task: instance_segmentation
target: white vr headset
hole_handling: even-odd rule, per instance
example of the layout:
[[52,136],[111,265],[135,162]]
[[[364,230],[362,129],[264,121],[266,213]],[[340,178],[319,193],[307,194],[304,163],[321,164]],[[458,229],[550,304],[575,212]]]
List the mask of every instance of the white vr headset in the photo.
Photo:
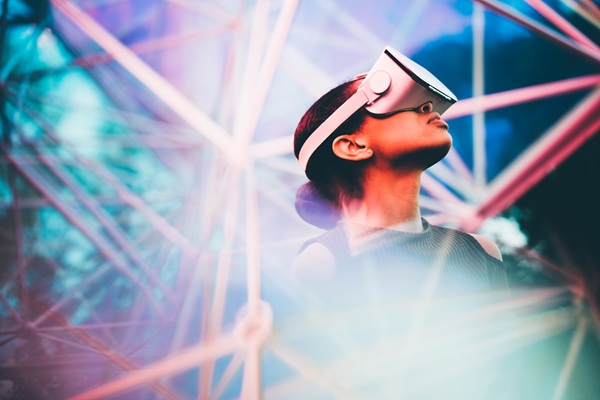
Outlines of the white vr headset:
[[380,115],[391,114],[403,111],[415,110],[425,103],[432,102],[433,110],[441,114],[457,101],[455,95],[441,82],[427,70],[391,47],[387,46],[372,68],[366,75],[357,92],[345,102],[312,133],[303,145],[299,153],[298,160],[305,172],[312,155],[331,134],[361,107],[366,105],[366,109],[369,113]]

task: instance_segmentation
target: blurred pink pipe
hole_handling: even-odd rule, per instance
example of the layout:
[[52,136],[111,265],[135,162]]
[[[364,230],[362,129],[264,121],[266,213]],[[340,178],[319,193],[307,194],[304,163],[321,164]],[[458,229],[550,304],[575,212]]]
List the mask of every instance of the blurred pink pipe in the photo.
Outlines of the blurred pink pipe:
[[572,112],[561,120],[535,144],[493,181],[481,202],[471,217],[463,218],[462,227],[468,231],[475,231],[485,219],[492,217],[505,210],[576,150],[582,143],[597,132],[600,128],[600,89],[598,89],[575,107]]
[[525,0],[529,5],[535,9],[548,20],[554,24],[558,28],[571,38],[577,42],[593,51],[600,52],[600,48],[596,44],[550,7],[541,0]]
[[202,364],[207,358],[217,358],[225,354],[233,352],[239,344],[233,335],[225,335],[217,340],[209,342],[205,342],[178,355],[164,360],[140,370],[136,371],[131,371],[123,377],[107,383],[86,392],[77,395],[70,398],[70,400],[86,400],[103,399],[113,395],[133,388],[177,373]]
[[[444,113],[443,118],[447,120],[473,114],[475,112],[487,111],[560,95],[589,88],[600,84],[600,74],[596,74],[574,78],[522,88],[507,91],[488,95],[461,100],[451,107],[448,111]],[[293,149],[293,136],[286,136],[254,144],[250,147],[254,158],[262,158],[285,154],[289,154]]]
[[546,98],[592,87],[600,84],[600,74],[596,74],[574,78],[522,88],[516,89],[494,94],[490,94],[480,97],[475,97],[459,101],[453,106],[443,115],[444,119],[451,119],[473,114],[477,112],[487,111]]
[[59,10],[135,77],[185,121],[213,144],[227,156],[233,156],[232,150],[234,143],[227,131],[217,124],[169,82],[150,67],[132,51],[92,18],[83,12],[68,0],[51,0],[54,7]]
[[538,35],[549,41],[554,43],[596,64],[600,64],[600,52],[594,51],[577,43],[572,42],[553,30],[522,14],[513,8],[495,0],[472,0],[483,5],[489,9],[523,26],[533,33]]

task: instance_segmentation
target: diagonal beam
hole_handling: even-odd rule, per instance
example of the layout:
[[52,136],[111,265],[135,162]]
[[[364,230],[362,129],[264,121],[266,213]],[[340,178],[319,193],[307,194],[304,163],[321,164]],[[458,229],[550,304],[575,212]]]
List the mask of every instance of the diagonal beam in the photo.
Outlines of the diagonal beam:
[[466,184],[471,185],[474,183],[474,178],[470,170],[460,155],[457,151],[455,147],[451,147],[450,151],[449,151],[444,160],[450,167],[456,176],[463,180]]
[[218,2],[199,2],[195,0],[164,0],[168,3],[174,4],[178,6],[207,17],[211,18],[215,21],[225,23],[237,17],[227,12],[222,8],[218,6]]
[[328,0],[324,1],[320,1],[315,3],[324,11],[330,14],[337,24],[345,27],[349,33],[348,38],[348,43],[352,45],[353,48],[356,48],[356,41],[359,40],[363,43],[366,48],[372,48],[379,49],[385,46],[384,40],[377,36],[371,28],[366,26],[362,18],[356,18],[348,12],[349,7],[340,6],[336,1]]
[[495,109],[521,104],[590,88],[600,84],[600,74],[594,74],[547,83],[490,94],[481,97],[477,97],[461,100],[458,102],[444,114],[444,119],[452,119],[468,115],[470,115],[475,112],[488,111]]
[[461,198],[470,199],[474,199],[476,194],[473,182],[465,179],[451,169],[444,163],[438,163],[426,170],[429,174],[445,184],[456,192],[461,195]]
[[247,257],[247,291],[248,313],[250,319],[261,316],[261,291],[260,268],[260,211],[258,201],[258,192],[256,184],[256,180],[255,171],[250,168],[246,170],[246,235]]
[[[56,313],[64,306],[77,294],[101,276],[110,270],[112,266],[110,260],[108,260],[96,267],[91,274],[86,275],[85,279],[81,281],[76,285],[70,288],[68,293],[64,294],[62,298],[56,301],[43,313],[38,316],[31,324],[32,327],[38,328],[52,313]],[[147,231],[137,237],[134,241],[130,243],[130,247],[134,247],[148,239],[153,231]],[[128,247],[120,250],[126,255],[131,249]]]
[[[485,92],[484,85],[484,76],[485,66],[484,62],[485,18],[484,8],[479,4],[474,4],[472,17],[473,63],[472,85],[473,87],[473,97],[481,99]],[[483,111],[473,112],[472,125],[473,151],[473,172],[476,188],[479,194],[484,189],[487,182],[487,167],[486,134],[485,114]]]
[[[101,355],[106,359],[126,371],[136,370],[137,368],[130,360],[122,356],[114,349],[108,346],[104,343],[96,339],[95,337],[83,330],[70,330],[71,335],[80,343],[86,345],[85,350],[91,349]],[[157,382],[157,378],[144,382],[164,398],[173,400],[178,397],[161,384]],[[53,312],[49,319],[55,324],[67,328],[72,326],[63,315]],[[46,305],[42,303],[32,301],[32,306],[39,312],[46,310]],[[77,342],[73,342],[64,341],[64,342],[77,347]],[[55,340],[60,338],[54,337]]]
[[260,66],[263,51],[269,8],[269,0],[258,0],[255,5],[252,26],[249,36],[248,52],[245,63],[237,107],[237,112],[235,118],[233,133],[234,138],[238,140],[246,137],[250,128],[245,127],[249,115],[251,104],[254,100],[254,93],[257,87],[256,80]]
[[[133,52],[138,55],[155,52],[171,47],[191,42],[195,42],[210,37],[229,32],[233,27],[233,22],[224,26],[220,26],[204,29],[200,29],[189,32],[134,43],[129,45],[129,49]],[[60,74],[75,67],[88,68],[109,63],[114,61],[114,55],[104,52],[96,53],[78,56],[67,64],[55,67],[48,67],[34,71],[30,71],[13,74],[9,77],[9,82],[18,82],[29,81],[27,82],[54,74]]]
[[570,8],[580,16],[598,28],[600,28],[600,8],[594,5],[591,0],[561,0],[563,4],[564,4]]
[[[223,321],[233,253],[232,249],[235,240],[237,223],[239,222],[238,214],[240,197],[239,194],[239,170],[229,170],[223,180],[230,182],[230,187],[225,206],[225,219],[223,225],[223,241],[222,248],[219,255],[217,267],[217,274],[214,285],[214,290],[209,318],[210,318],[204,326],[203,341],[211,341],[218,337],[221,332]],[[203,399],[208,398],[210,392],[213,379],[215,360],[209,358],[205,361],[205,365],[200,372],[200,380],[199,397]]]
[[232,139],[224,129],[217,124],[170,83],[150,67],[139,57],[93,19],[69,1],[65,0],[52,0],[52,4],[109,54],[137,79],[168,106],[187,123],[195,129],[227,156],[231,156]]
[[600,119],[597,114],[600,109],[600,88],[597,89],[556,124],[536,143],[491,183],[486,194],[471,217],[465,218],[462,222],[463,228],[467,230],[474,230],[486,219],[494,216],[503,211],[511,205],[572,153],[586,140],[597,132],[600,128]]
[[[517,89],[461,100],[458,102],[444,114],[444,119],[452,119],[464,116],[471,115],[475,112],[481,112],[515,105],[564,94],[589,88],[600,84],[600,74],[584,76]],[[292,153],[293,136],[292,135],[254,144],[250,147],[254,158],[263,158]]]
[[207,358],[216,358],[236,350],[237,346],[237,339],[232,335],[225,335],[214,341],[210,342],[204,342],[195,347],[189,349],[178,355],[165,359],[143,369],[135,371],[131,371],[125,376],[102,385],[98,387],[77,395],[70,398],[70,400],[88,400],[103,399],[113,395],[176,373],[181,372],[193,367],[201,365]]
[[[258,195],[255,171],[249,167],[246,171],[246,244],[247,269],[246,274],[247,298],[247,316],[250,321],[260,320],[261,309],[260,253],[259,251],[260,243],[260,231],[259,218]],[[242,389],[242,398],[250,400],[259,400],[261,397],[261,361],[260,363],[261,343],[247,343],[245,356]]]
[[321,386],[332,394],[337,398],[346,400],[357,399],[357,397],[349,391],[328,379],[322,370],[316,368],[298,354],[282,344],[275,341],[272,341],[270,345],[270,349],[273,353],[276,356],[298,372],[302,377]]
[[567,387],[578,357],[583,346],[584,340],[588,331],[588,320],[584,317],[580,315],[578,323],[570,343],[566,358],[562,369],[553,395],[552,400],[560,400],[564,398],[564,393]]
[[210,397],[212,399],[217,399],[221,398],[223,392],[241,366],[243,362],[243,352],[236,352],[223,373],[220,380],[216,385]]
[[284,4],[281,10],[262,64],[258,76],[258,81],[252,92],[252,97],[247,98],[241,114],[244,118],[239,118],[236,125],[238,129],[235,133],[247,143],[250,141],[251,136],[255,130],[277,67],[297,8],[298,0],[287,0]]
[[541,0],[525,0],[529,5],[535,9],[548,20],[551,22],[573,40],[595,52],[600,52],[600,48],[595,43],[549,6]]
[[[99,222],[113,240],[120,251],[132,247],[123,231],[102,208],[94,198],[79,188],[73,181],[66,171],[60,168],[58,164],[52,163],[50,159],[42,154],[38,154],[37,157],[57,178],[63,184],[72,191],[79,203],[86,207],[89,211]],[[145,274],[163,293],[170,301],[174,299],[175,295],[170,287],[163,282],[156,273],[141,256],[134,251],[129,251],[127,254],[134,263],[138,265]]]
[[493,11],[523,26],[532,32],[590,61],[596,65],[600,65],[600,52],[594,51],[577,43],[574,43],[534,20],[520,13],[515,9],[503,4],[496,0],[471,0],[481,4]]
[[156,302],[150,288],[143,284],[133,272],[130,267],[117,250],[96,231],[83,222],[83,218],[75,211],[76,207],[58,196],[48,185],[43,184],[43,180],[30,168],[23,164],[11,154],[6,154],[6,157],[32,185],[38,191],[51,202],[52,205],[74,226],[95,245],[101,255],[106,259],[111,261],[115,267],[132,281],[147,297],[158,312],[162,315],[165,309]]
[[[139,197],[124,185],[120,181],[108,168],[101,163],[80,155],[71,146],[64,143],[55,132],[55,128],[40,115],[32,109],[21,107],[23,113],[35,121],[44,131],[47,136],[49,141],[54,145],[58,145],[69,150],[77,163],[87,167],[101,178],[107,183],[112,186],[117,193],[120,199],[147,218],[157,231],[161,233],[165,239],[189,253],[193,253],[197,251],[196,247],[192,243],[164,218],[155,211],[149,206]],[[50,156],[44,156],[46,162],[50,162]]]

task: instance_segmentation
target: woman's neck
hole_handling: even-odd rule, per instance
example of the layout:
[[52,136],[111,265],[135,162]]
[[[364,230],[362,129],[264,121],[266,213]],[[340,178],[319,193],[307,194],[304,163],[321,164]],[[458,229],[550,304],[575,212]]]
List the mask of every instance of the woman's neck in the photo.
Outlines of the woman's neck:
[[343,202],[342,213],[344,220],[371,226],[389,228],[412,232],[419,232],[423,230],[419,205],[420,181],[422,171],[418,170],[409,172],[404,171],[384,170],[371,171],[367,170],[363,182],[363,197],[359,199],[352,199]]

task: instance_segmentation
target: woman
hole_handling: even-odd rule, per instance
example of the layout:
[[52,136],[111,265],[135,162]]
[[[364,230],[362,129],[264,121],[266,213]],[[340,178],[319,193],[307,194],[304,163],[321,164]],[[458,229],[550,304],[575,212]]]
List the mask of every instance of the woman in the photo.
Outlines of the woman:
[[[310,181],[298,190],[296,207],[301,217],[311,224],[332,230],[305,243],[294,262],[293,268],[297,275],[304,279],[364,282],[365,274],[376,277],[381,291],[390,290],[397,294],[399,281],[411,295],[423,289],[442,292],[470,289],[483,291],[506,286],[506,276],[499,248],[487,238],[431,225],[421,217],[419,206],[420,179],[423,171],[443,158],[453,143],[446,123],[439,114],[450,106],[453,95],[434,77],[415,63],[387,47],[367,77],[360,76],[333,89],[318,100],[303,116],[295,132],[294,150]],[[385,101],[392,101],[394,105],[374,113],[370,109]],[[358,107],[354,107],[340,117],[340,111],[354,101]],[[366,91],[365,100],[355,101],[360,91]],[[373,83],[380,72],[384,79]],[[337,114],[337,122],[331,126],[331,121]],[[320,138],[311,142],[317,134]]]
[[[496,300],[505,298],[506,275],[498,248],[492,241],[479,236],[431,225],[420,216],[419,199],[421,173],[447,155],[452,143],[447,124],[440,115],[456,100],[441,82],[413,62],[387,47],[371,71],[331,90],[317,101],[303,116],[295,132],[294,152],[310,181],[297,191],[296,209],[304,220],[329,231],[304,243],[293,264],[295,274],[310,285],[302,286],[297,297],[312,322],[318,325],[318,333],[301,352],[317,365],[345,365],[344,372],[335,383],[366,398],[456,398],[467,399],[498,398],[498,387],[504,387],[503,365],[493,363],[481,368],[486,356],[490,358],[488,335],[510,335],[510,325],[498,323],[506,316],[499,315]],[[354,353],[369,359],[366,364],[352,362]]]

